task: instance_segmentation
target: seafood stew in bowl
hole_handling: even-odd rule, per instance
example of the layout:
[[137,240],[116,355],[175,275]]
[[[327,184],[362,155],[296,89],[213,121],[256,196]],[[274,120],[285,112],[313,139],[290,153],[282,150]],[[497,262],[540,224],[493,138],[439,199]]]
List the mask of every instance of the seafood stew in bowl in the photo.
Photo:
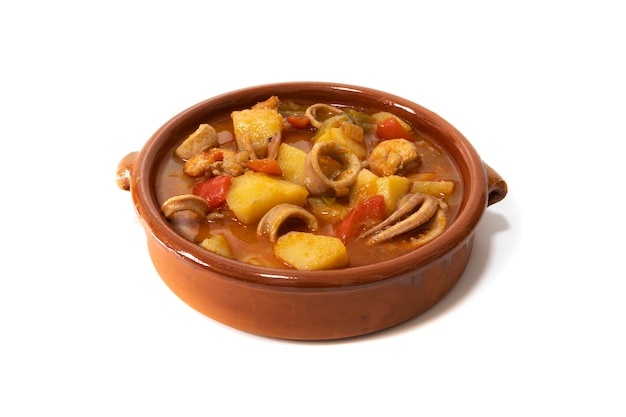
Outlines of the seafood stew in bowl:
[[281,100],[279,96],[272,96],[248,109],[235,110],[225,118],[205,121],[187,136],[176,142],[161,165],[156,183],[156,197],[167,219],[180,234],[209,251],[247,263],[270,267],[314,270],[368,265],[402,255],[436,238],[455,217],[461,202],[463,187],[456,165],[448,153],[410,123],[389,112],[325,103],[311,103]]
[[443,118],[414,102],[382,91],[343,84],[316,82],[288,82],[245,88],[205,100],[179,113],[158,129],[139,152],[131,152],[118,163],[117,186],[129,192],[146,235],[148,250],[154,267],[167,286],[188,305],[211,318],[238,329],[263,336],[300,340],[325,340],[357,336],[382,330],[417,316],[440,301],[461,278],[472,251],[475,230],[486,208],[506,197],[507,183],[482,160],[468,140]]

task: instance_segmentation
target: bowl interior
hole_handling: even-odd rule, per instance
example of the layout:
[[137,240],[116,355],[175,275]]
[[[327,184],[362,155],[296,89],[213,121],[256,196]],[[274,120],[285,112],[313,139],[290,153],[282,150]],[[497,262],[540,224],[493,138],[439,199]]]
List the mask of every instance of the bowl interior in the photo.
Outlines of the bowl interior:
[[[244,281],[267,285],[320,288],[355,285],[380,281],[420,267],[432,262],[470,237],[487,203],[487,181],[482,161],[466,138],[450,124],[433,112],[406,99],[373,89],[348,85],[317,82],[295,82],[257,86],[228,93],[203,101],[176,115],[161,127],[146,144],[139,157],[135,167],[132,191],[138,213],[145,227],[164,245],[174,251],[187,261],[225,276]],[[162,216],[156,197],[155,182],[159,164],[174,145],[196,129],[199,124],[211,119],[226,117],[234,110],[245,109],[274,95],[282,99],[314,103],[319,102],[356,107],[366,110],[389,111],[408,121],[452,156],[460,174],[464,192],[457,217],[437,239],[400,257],[372,265],[322,271],[304,271],[269,268],[251,265],[216,255],[187,240],[177,233]]]

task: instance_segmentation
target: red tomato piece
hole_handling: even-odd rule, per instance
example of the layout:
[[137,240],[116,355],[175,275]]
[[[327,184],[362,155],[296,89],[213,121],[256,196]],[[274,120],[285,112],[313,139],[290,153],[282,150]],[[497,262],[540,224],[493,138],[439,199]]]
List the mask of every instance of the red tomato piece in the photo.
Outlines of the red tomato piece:
[[222,206],[226,200],[226,196],[231,184],[232,176],[228,175],[217,176],[201,182],[195,185],[192,190],[193,194],[203,198],[207,201],[210,209],[216,209]]
[[304,116],[291,115],[287,117],[287,122],[296,128],[302,129],[306,128],[310,126],[310,121],[309,117],[305,116]]
[[389,117],[380,121],[377,125],[376,130],[376,134],[380,139],[384,140],[397,139],[402,138],[408,140],[413,140],[409,132],[405,130],[401,123],[394,117]]
[[385,204],[383,195],[377,195],[370,198],[357,206],[340,222],[336,225],[335,230],[336,236],[346,243],[347,241],[356,237],[370,228],[383,221],[385,210]]
[[253,171],[273,175],[282,175],[282,170],[280,166],[276,160],[267,158],[261,159],[251,160],[247,162],[247,166]]

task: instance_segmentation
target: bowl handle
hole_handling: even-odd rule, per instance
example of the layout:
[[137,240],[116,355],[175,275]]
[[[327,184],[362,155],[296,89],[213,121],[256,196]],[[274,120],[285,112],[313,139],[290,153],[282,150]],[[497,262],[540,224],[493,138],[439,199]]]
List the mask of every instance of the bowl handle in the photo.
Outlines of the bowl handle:
[[502,178],[495,170],[485,163],[483,162],[484,167],[488,178],[488,206],[496,203],[504,199],[508,191],[508,187],[506,182]]
[[130,187],[131,179],[136,159],[137,159],[138,153],[137,151],[128,154],[119,162],[117,170],[116,179],[117,184],[119,188],[125,191],[129,191]]

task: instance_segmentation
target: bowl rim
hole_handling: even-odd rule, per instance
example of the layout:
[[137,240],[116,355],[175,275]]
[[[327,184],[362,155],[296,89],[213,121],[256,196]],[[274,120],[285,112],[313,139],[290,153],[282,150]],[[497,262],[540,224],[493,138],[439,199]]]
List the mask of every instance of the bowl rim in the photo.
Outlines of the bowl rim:
[[[269,285],[274,287],[319,288],[345,287],[375,283],[426,267],[470,239],[487,205],[488,189],[484,164],[473,146],[454,126],[432,111],[405,98],[376,89],[340,83],[310,81],[295,81],[257,85],[227,92],[202,101],[182,111],[161,126],[150,138],[138,154],[131,179],[131,192],[137,214],[146,232],[181,259],[226,278],[249,284]],[[444,144],[452,153],[464,183],[464,194],[459,212],[453,222],[433,241],[405,254],[376,264],[318,271],[273,268],[253,265],[217,255],[184,238],[174,230],[163,216],[153,191],[152,179],[162,157],[166,150],[163,146],[174,130],[189,120],[210,112],[210,108],[232,111],[242,107],[234,104],[245,100],[253,104],[268,97],[267,93],[272,91],[278,96],[309,94],[313,95],[326,94],[336,98],[342,95],[365,97],[372,105],[396,110],[403,115],[418,119],[423,125],[441,132],[445,131],[450,143]],[[349,100],[338,100],[337,103],[349,104]]]

